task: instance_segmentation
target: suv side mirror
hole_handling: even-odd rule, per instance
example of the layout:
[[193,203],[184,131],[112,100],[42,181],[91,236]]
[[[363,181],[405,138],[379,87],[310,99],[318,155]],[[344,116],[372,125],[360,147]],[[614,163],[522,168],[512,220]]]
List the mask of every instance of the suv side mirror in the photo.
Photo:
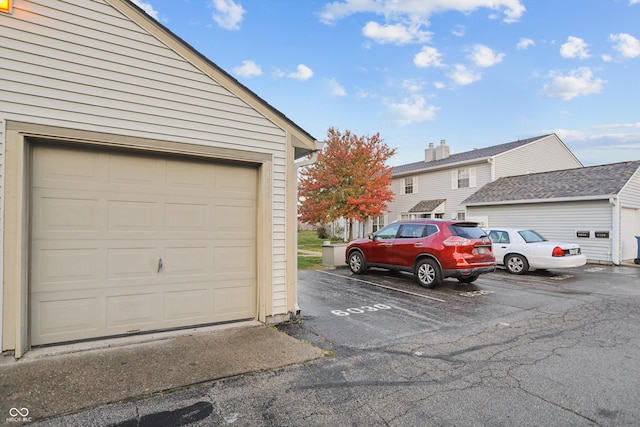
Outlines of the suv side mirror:
[[370,233],[368,236],[370,240],[375,241],[376,239],[376,237],[374,233]]

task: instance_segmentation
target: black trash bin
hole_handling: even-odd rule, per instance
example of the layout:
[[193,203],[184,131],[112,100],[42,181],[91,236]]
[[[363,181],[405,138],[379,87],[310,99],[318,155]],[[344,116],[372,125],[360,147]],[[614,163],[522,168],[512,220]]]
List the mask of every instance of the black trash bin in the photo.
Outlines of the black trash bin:
[[635,236],[637,240],[638,249],[637,252],[637,258],[633,260],[635,264],[640,264],[640,236]]

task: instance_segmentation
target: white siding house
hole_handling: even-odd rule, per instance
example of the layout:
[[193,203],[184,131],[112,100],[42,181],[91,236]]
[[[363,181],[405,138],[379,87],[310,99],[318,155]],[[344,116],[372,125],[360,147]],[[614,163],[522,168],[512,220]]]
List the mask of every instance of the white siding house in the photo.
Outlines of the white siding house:
[[484,218],[488,227],[525,227],[534,229],[550,240],[560,240],[579,244],[589,261],[617,264],[635,259],[637,255],[637,242],[635,236],[640,236],[640,161],[633,161],[501,178],[486,185],[463,202],[470,218]]
[[294,160],[315,150],[313,137],[127,0],[14,0],[12,13],[0,13],[0,71],[0,311],[0,339],[2,351],[14,351],[18,358],[33,345],[246,319],[274,322],[296,309],[296,177]]
[[579,161],[555,134],[551,134],[450,155],[450,150],[445,141],[441,141],[439,146],[430,145],[425,152],[425,160],[405,165],[398,166],[393,169],[392,188],[395,195],[394,201],[389,204],[388,211],[384,218],[385,224],[401,218],[435,217],[450,219],[467,217],[466,207],[463,202],[486,184],[504,176],[578,167],[583,166]]

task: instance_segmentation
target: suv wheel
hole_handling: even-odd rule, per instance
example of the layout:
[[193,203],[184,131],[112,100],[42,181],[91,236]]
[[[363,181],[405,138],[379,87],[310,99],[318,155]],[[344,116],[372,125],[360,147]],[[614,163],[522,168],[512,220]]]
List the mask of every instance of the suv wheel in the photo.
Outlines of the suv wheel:
[[354,251],[349,254],[349,267],[351,271],[355,274],[362,274],[366,269],[366,263],[364,257],[362,253],[358,251]]
[[430,259],[423,259],[416,264],[415,275],[419,283],[422,287],[429,288],[433,288],[441,283],[441,274],[438,266],[436,262]]
[[508,272],[512,274],[520,275],[524,274],[529,271],[529,266],[528,262],[524,256],[517,254],[511,254],[506,258],[505,262],[505,266]]

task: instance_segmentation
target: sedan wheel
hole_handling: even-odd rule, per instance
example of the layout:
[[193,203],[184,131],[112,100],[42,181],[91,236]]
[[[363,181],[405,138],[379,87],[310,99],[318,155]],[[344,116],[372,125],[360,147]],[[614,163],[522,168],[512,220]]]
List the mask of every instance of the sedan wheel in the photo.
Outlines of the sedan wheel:
[[517,254],[509,255],[505,261],[505,266],[508,272],[512,274],[516,274],[521,275],[527,273],[529,269],[529,264],[525,257]]
[[355,251],[349,255],[349,266],[351,271],[355,274],[361,274],[365,271],[366,267],[364,257],[361,252]]
[[430,259],[424,259],[419,261],[416,267],[415,274],[418,281],[421,286],[427,288],[433,288],[441,283],[441,274],[438,266],[436,262]]

